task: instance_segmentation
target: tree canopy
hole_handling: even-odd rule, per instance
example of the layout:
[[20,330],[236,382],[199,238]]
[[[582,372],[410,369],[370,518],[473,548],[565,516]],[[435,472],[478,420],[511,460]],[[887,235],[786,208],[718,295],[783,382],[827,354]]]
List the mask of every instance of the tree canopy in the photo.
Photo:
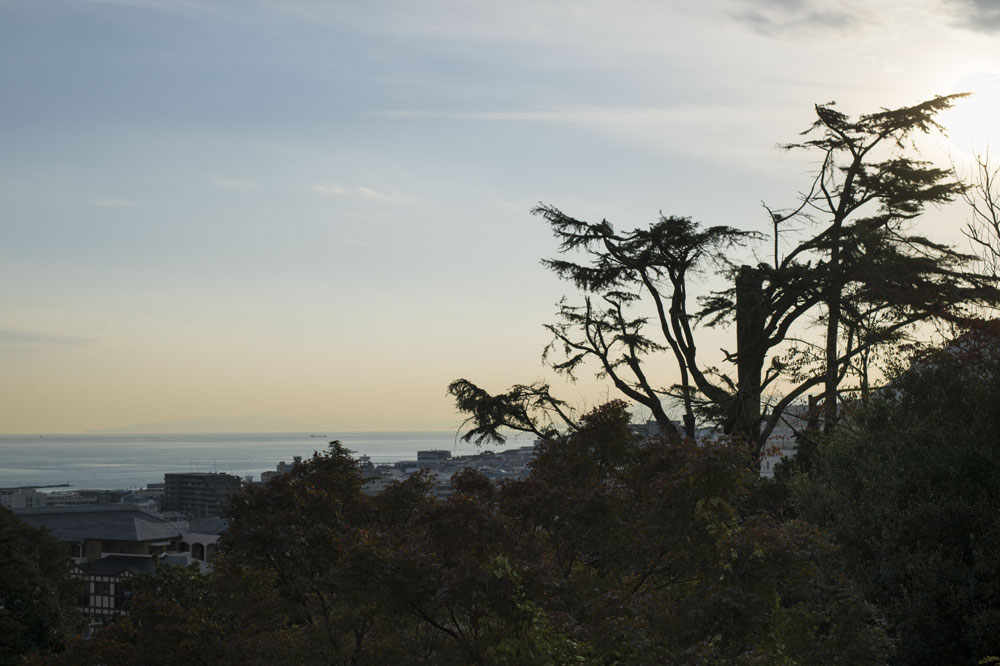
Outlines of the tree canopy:
[[430,497],[426,480],[419,475],[374,497],[363,494],[360,472],[345,450],[337,444],[263,487],[251,489],[234,503],[217,570],[207,577],[167,567],[137,583],[129,617],[76,644],[54,663],[175,663],[179,658],[196,663],[467,664],[527,665],[645,663],[749,665],[837,663],[866,665],[883,663],[889,645],[873,611],[828,562],[832,546],[812,527],[743,511],[754,474],[747,448],[723,441],[697,449],[676,441],[649,441],[632,436],[624,403],[614,401],[583,416],[577,432],[541,443],[529,477],[496,485],[469,469],[452,477],[453,495],[441,501]]
[[995,556],[1000,545],[1000,515],[997,511],[1000,480],[1000,339],[996,324],[966,333],[944,349],[922,357],[896,372],[890,383],[831,438],[814,449],[809,473],[792,478],[792,488],[798,514],[824,529],[842,546],[837,558],[868,600],[882,608],[898,651],[892,663],[909,666],[948,664],[973,666],[990,655],[1000,655],[1000,563]]
[[[557,240],[560,256],[542,263],[581,292],[581,301],[562,300],[556,322],[546,326],[554,338],[543,356],[553,370],[573,376],[589,363],[627,399],[647,409],[664,432],[677,432],[664,403],[681,405],[684,435],[694,436],[699,417],[760,447],[791,404],[813,389],[821,389],[827,428],[836,423],[838,396],[845,387],[869,393],[871,357],[879,347],[904,339],[918,323],[936,320],[965,321],[970,306],[1000,302],[995,280],[969,266],[973,257],[913,232],[910,225],[930,205],[946,203],[966,190],[949,172],[917,159],[911,138],[938,128],[934,117],[964,95],[950,95],[911,106],[850,118],[830,104],[815,106],[817,120],[789,150],[810,150],[821,163],[808,188],[791,209],[768,209],[772,231],[769,237],[731,226],[704,226],[688,218],[662,215],[650,226],[619,232],[609,221],[585,222],[546,204],[533,210],[547,222]],[[469,415],[468,439],[503,441],[502,428],[544,433],[562,423],[575,424],[567,408],[541,382],[493,395],[464,378],[448,387],[461,411]],[[736,337],[723,361],[730,369],[707,366],[699,355],[697,323],[709,326],[732,325]],[[733,287],[694,298],[691,277],[712,270]],[[649,358],[665,353],[672,357],[680,380],[670,386],[651,374]],[[733,262],[736,253],[763,239],[773,248],[773,258],[753,265]]]
[[32,652],[45,653],[60,649],[65,638],[81,626],[82,618],[76,605],[81,586],[70,575],[70,563],[66,546],[43,531],[28,525],[19,519],[7,508],[0,507],[0,664],[4,665],[20,663],[22,657]]

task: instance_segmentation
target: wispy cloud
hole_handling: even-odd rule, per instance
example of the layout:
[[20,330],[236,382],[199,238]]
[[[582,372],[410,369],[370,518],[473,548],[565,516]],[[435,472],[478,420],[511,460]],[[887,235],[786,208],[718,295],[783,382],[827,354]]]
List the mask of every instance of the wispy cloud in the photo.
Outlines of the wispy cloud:
[[312,188],[313,191],[318,193],[339,196],[347,196],[349,193],[347,189],[339,185],[314,185]]
[[746,25],[758,33],[769,36],[782,36],[792,33],[839,33],[854,29],[860,24],[870,22],[865,11],[860,7],[842,3],[835,7],[824,0],[763,0],[751,4],[740,2],[730,15],[735,20]]
[[680,104],[672,106],[581,106],[518,110],[482,110],[478,111],[399,109],[380,112],[381,115],[403,119],[439,119],[486,122],[525,122],[575,125],[650,149],[677,151],[705,159],[739,161],[773,154],[772,144],[761,142],[756,136],[761,123],[780,118],[790,118],[789,122],[794,122],[795,110],[781,105],[754,103],[750,104]]
[[211,179],[212,184],[218,187],[230,189],[249,189],[253,188],[257,185],[252,181],[241,179],[216,176]]
[[91,343],[92,339],[86,337],[19,329],[0,329],[0,344],[15,345],[75,346],[83,345]]
[[393,203],[412,203],[416,201],[413,197],[397,192],[384,192],[361,186],[355,188],[361,197],[369,200],[382,201]]
[[102,5],[108,5],[160,10],[205,10],[211,6],[207,3],[194,0],[85,0],[85,4]]
[[995,0],[947,0],[946,7],[954,13],[958,26],[979,32],[990,34],[1000,32],[1000,4]]
[[129,200],[111,197],[96,197],[90,202],[94,205],[102,207],[129,207],[138,205],[138,202]]
[[397,191],[384,191],[362,186],[346,187],[336,184],[321,184],[312,186],[313,191],[321,194],[334,196],[404,205],[418,203],[419,199]]
[[377,112],[381,116],[405,119],[430,119],[488,121],[516,121],[595,124],[648,123],[663,123],[688,122],[709,116],[716,119],[720,111],[737,115],[746,110],[738,107],[701,106],[694,105],[670,107],[608,107],[584,106],[518,110],[484,110],[476,111],[400,109]]

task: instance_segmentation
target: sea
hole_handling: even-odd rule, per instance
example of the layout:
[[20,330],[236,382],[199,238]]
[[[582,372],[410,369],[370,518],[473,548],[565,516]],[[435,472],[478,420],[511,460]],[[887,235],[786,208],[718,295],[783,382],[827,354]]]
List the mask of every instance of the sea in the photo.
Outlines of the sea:
[[[0,487],[49,486],[46,490],[111,489],[140,489],[151,483],[162,483],[166,472],[222,472],[259,479],[262,472],[275,469],[279,461],[291,462],[295,456],[306,458],[327,448],[329,441],[337,440],[357,456],[368,455],[375,464],[416,459],[417,450],[440,449],[451,451],[453,456],[482,452],[474,445],[461,441],[454,431],[334,432],[325,433],[226,433],[190,434],[0,435]],[[533,437],[511,437],[503,447],[490,447],[496,450],[529,445]]]

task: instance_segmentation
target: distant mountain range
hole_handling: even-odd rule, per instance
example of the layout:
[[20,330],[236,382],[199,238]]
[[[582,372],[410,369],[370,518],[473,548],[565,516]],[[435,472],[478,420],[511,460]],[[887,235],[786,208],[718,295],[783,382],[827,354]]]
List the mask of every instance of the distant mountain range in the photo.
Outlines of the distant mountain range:
[[441,423],[413,424],[413,428],[401,428],[391,425],[381,428],[372,428],[369,424],[345,422],[330,423],[339,419],[327,417],[302,417],[267,414],[248,414],[229,417],[203,417],[146,422],[122,426],[86,429],[83,434],[145,434],[158,433],[175,434],[198,433],[305,433],[388,431],[453,431],[458,427],[455,423]]
[[125,426],[94,429],[88,429],[86,433],[185,433],[270,432],[313,432],[324,433],[330,426],[317,427],[319,419],[265,414],[252,414],[230,417],[205,417],[169,420],[132,424]]

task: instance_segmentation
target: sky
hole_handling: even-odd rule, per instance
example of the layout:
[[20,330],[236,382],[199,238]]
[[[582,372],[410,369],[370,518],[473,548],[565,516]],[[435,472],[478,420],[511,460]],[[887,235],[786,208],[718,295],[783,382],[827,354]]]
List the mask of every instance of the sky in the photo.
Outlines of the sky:
[[[809,179],[816,157],[777,149],[811,124],[814,104],[834,101],[853,115],[971,89],[979,93],[944,118],[953,138],[930,137],[920,148],[935,162],[966,157],[1000,138],[1000,9],[994,0],[827,1],[797,0],[611,1],[335,0],[0,0],[0,433],[71,433],[128,428],[140,431],[294,431],[455,429],[462,422],[445,390],[448,382],[463,376],[495,392],[515,383],[553,378],[539,360],[559,297],[575,293],[540,266],[556,245],[532,206],[551,203],[574,216],[634,229],[664,214],[764,230],[762,204],[789,206]],[[930,236],[958,243],[966,212],[952,206],[923,220]],[[559,385],[560,395],[585,408],[614,395],[599,381],[583,377],[574,385]]]

